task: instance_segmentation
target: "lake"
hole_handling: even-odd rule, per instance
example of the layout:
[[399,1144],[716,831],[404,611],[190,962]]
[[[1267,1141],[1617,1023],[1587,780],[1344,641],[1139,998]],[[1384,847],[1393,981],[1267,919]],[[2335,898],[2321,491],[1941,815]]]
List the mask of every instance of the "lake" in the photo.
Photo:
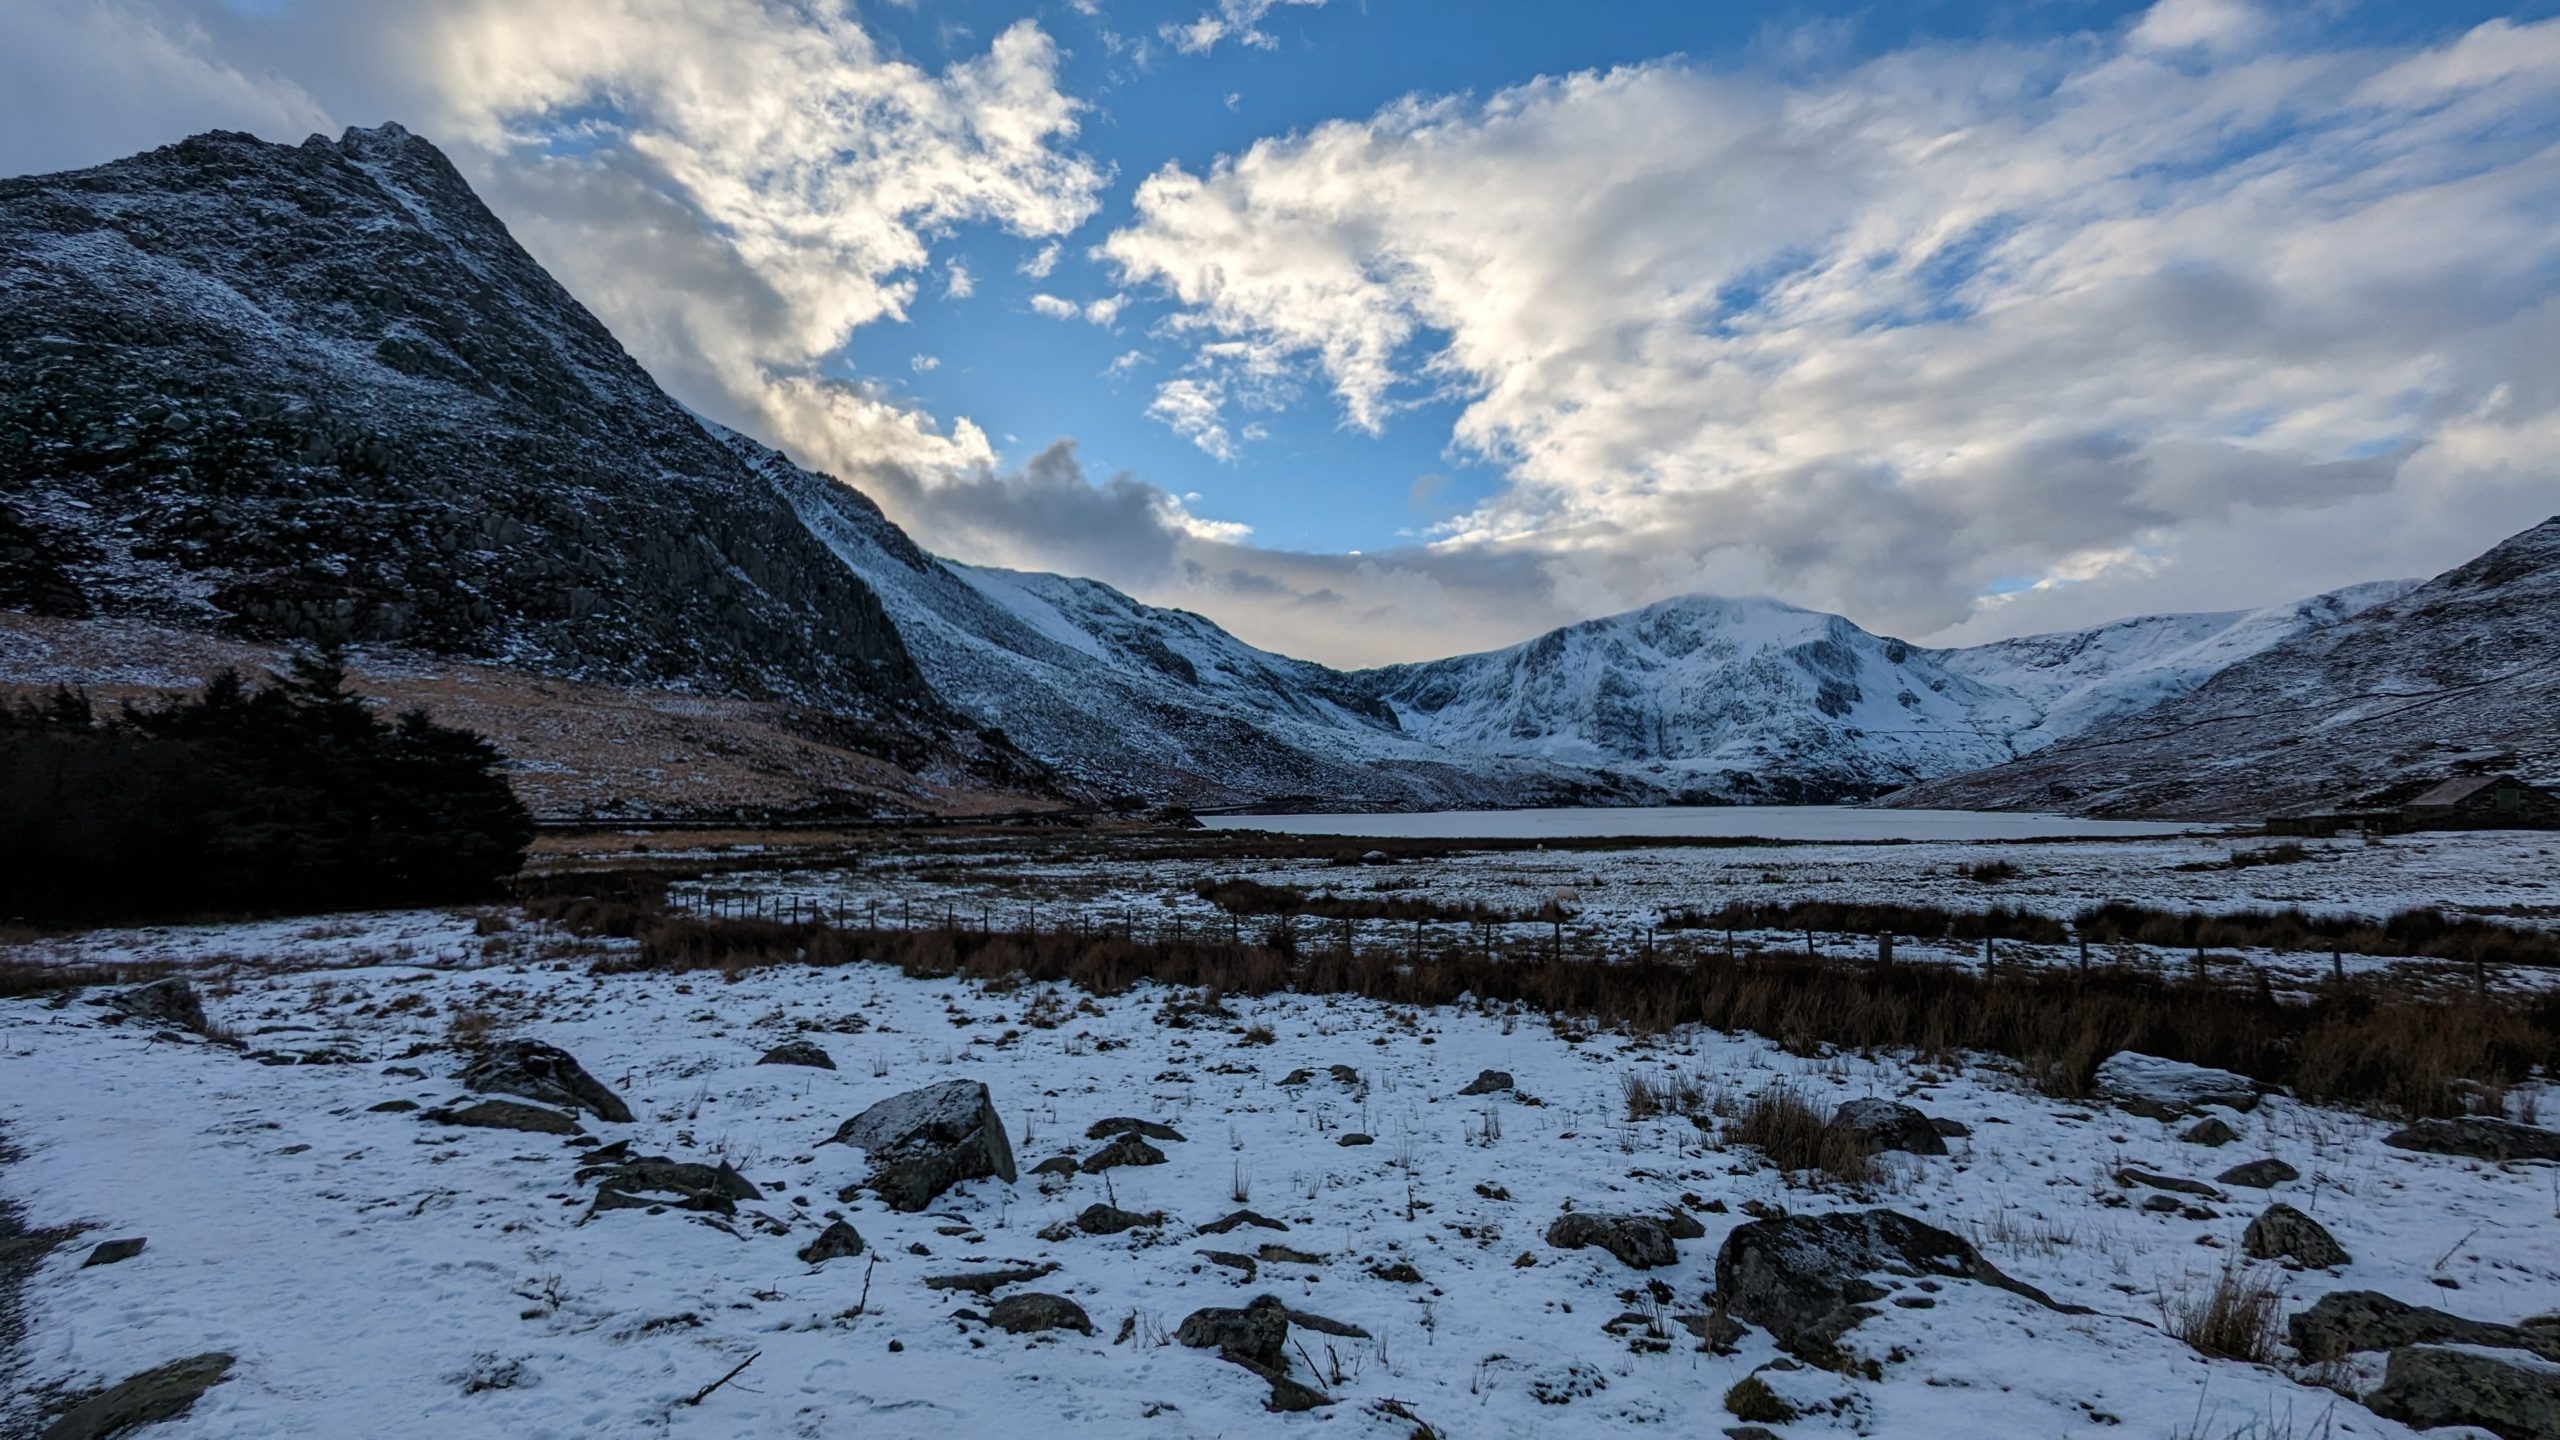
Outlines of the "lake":
[[2173,835],[2220,827],[2176,822],[2113,821],[2024,813],[1874,809],[1846,806],[1747,806],[1739,807],[1607,807],[1352,814],[1235,815],[1202,817],[1208,828],[1378,838],[1509,839],[1748,837],[1798,841],[2011,841],[2044,837],[2144,837]]

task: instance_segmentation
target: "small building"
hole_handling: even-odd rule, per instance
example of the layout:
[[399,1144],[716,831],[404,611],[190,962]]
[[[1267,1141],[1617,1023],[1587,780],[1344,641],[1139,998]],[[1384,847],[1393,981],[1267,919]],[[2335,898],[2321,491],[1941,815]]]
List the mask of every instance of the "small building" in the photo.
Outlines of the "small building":
[[2560,828],[2560,796],[2505,773],[2448,779],[2399,806],[2396,829]]

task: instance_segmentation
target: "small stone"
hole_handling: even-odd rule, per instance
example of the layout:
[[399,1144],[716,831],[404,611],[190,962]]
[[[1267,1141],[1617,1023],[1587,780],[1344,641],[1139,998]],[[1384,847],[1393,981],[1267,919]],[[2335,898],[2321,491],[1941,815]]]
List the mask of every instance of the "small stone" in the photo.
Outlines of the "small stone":
[[2350,1264],[2350,1256],[2324,1228],[2298,1209],[2278,1202],[2253,1221],[2243,1235],[2243,1250],[2250,1257],[2263,1260],[2282,1259],[2311,1269],[2330,1269]]
[[1339,1137],[1337,1144],[1343,1147],[1369,1146],[1375,1143],[1372,1136],[1359,1132],[1348,1132]]
[[808,1245],[799,1250],[798,1256],[804,1263],[816,1265],[832,1259],[860,1256],[866,1248],[866,1241],[853,1226],[841,1219],[831,1223]]
[[1487,1069],[1480,1072],[1476,1078],[1457,1092],[1462,1096],[1476,1096],[1514,1090],[1514,1079],[1509,1072]]
[[1164,1218],[1161,1212],[1135,1212],[1096,1202],[1078,1215],[1075,1226],[1088,1234],[1100,1236],[1119,1234],[1133,1229],[1161,1224]]
[[571,1135],[580,1128],[574,1115],[544,1107],[505,1100],[486,1100],[458,1109],[437,1109],[421,1112],[421,1119],[430,1123],[479,1128],[494,1128],[546,1134]]
[[1135,1117],[1109,1117],[1096,1122],[1087,1129],[1086,1137],[1089,1141],[1135,1134],[1146,1139],[1178,1143],[1184,1142],[1185,1138],[1179,1131],[1168,1125]]
[[758,1065],[781,1065],[833,1070],[838,1069],[832,1058],[823,1047],[805,1038],[787,1041],[768,1050],[758,1061]]
[[82,1268],[120,1263],[140,1255],[147,1244],[147,1236],[108,1241],[97,1244],[83,1263]]
[[1125,1135],[1083,1160],[1080,1168],[1087,1174],[1124,1166],[1153,1166],[1167,1163],[1167,1157],[1147,1141],[1134,1135]]
[[2182,1132],[2179,1137],[2184,1142],[2216,1148],[2239,1139],[2237,1132],[2218,1116],[2207,1116]]
[[1225,1234],[1242,1226],[1249,1225],[1261,1228],[1285,1232],[1289,1227],[1283,1222],[1246,1209],[1239,1209],[1222,1218],[1199,1227],[1199,1234]]
[[1643,1269],[1675,1264],[1678,1256],[1671,1234],[1661,1220],[1649,1216],[1576,1212],[1560,1216],[1545,1234],[1548,1245],[1569,1250],[1598,1245],[1632,1268]]
[[2294,1167],[2279,1159],[2267,1158],[2237,1165],[2217,1176],[2218,1181],[2224,1184],[2263,1189],[2299,1179],[2299,1173]]
[[404,1113],[414,1111],[419,1108],[416,1102],[406,1099],[392,1099],[368,1107],[370,1113]]
[[1020,1334],[1059,1329],[1071,1329],[1087,1334],[1093,1333],[1093,1327],[1085,1311],[1075,1302],[1065,1297],[1041,1292],[1022,1292],[1007,1296],[991,1305],[985,1318],[987,1323],[1010,1333]]

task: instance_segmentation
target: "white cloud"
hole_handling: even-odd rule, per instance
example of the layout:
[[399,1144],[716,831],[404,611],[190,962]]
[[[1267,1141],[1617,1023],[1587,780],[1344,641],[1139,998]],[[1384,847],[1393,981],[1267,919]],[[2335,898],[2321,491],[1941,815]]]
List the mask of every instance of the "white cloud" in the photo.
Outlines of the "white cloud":
[[928,373],[938,369],[941,363],[939,358],[929,354],[919,353],[912,356],[909,363],[910,369],[917,373]]
[[1047,278],[1054,269],[1060,257],[1061,247],[1059,242],[1052,240],[1040,247],[1018,267],[1020,272],[1035,279]]
[[950,299],[966,299],[975,294],[975,280],[968,268],[961,261],[953,260],[945,266],[944,294]]
[[104,0],[36,0],[0,6],[0,87],[7,123],[0,123],[0,174],[19,174],[100,163],[210,128],[224,127],[295,136],[329,125],[326,111],[300,85],[261,66],[228,59],[205,27],[188,17],[154,13],[151,7]]
[[[2522,367],[2552,370],[2517,339],[2558,267],[2560,22],[2494,25],[2427,52],[2282,50],[2246,7],[2169,1],[2121,32],[2032,47],[1930,47],[1788,82],[1667,62],[1536,81],[1478,99],[1414,97],[1367,118],[1264,141],[1197,174],[1169,166],[1140,185],[1133,218],[1102,247],[1126,284],[1153,286],[1180,307],[1162,334],[1192,351],[1149,412],[1222,459],[1242,441],[1225,416],[1246,376],[1305,375],[1329,387],[1346,425],[1376,431],[1419,400],[1460,399],[1452,444],[1508,477],[1502,492],[1443,527],[1430,554],[1366,557],[1382,565],[1443,566],[1463,554],[1535,555],[1544,595],[1511,614],[1621,608],[1682,590],[1746,584],[1920,634],[1958,624],[2002,584],[2049,582],[2004,608],[2004,625],[2071,619],[2083,596],[2126,608],[2242,603],[2454,559],[2549,511],[2549,495],[2519,494],[2511,467],[2560,410],[2560,385],[2481,408]],[[2455,438],[2499,463],[2447,463]],[[2469,534],[2416,548],[2394,536]]]
[[1213,9],[1202,11],[1193,20],[1160,26],[1159,35],[1183,54],[1204,54],[1228,39],[1254,48],[1277,48],[1277,38],[1261,28],[1261,23],[1272,10],[1285,6],[1322,6],[1327,0],[1221,0]]
[[1179,377],[1161,382],[1147,412],[1216,460],[1231,461],[1238,457],[1238,448],[1224,421],[1225,390],[1221,383],[1190,377]]
[[1081,313],[1081,308],[1074,303],[1057,296],[1045,293],[1035,293],[1030,298],[1030,305],[1034,312],[1046,318],[1068,320],[1077,318]]

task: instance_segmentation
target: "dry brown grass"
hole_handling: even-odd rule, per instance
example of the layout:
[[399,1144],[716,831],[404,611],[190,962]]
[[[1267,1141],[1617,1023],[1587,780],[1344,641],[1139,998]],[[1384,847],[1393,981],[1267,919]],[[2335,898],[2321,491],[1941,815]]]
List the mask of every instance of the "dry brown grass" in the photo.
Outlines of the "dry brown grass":
[[1725,1142],[1755,1148],[1787,1174],[1819,1173],[1845,1184],[1862,1184],[1873,1178],[1874,1166],[1864,1142],[1854,1133],[1831,1125],[1827,1116],[1790,1085],[1780,1083],[1752,1097],[1726,1129]]
[[2161,1296],[2160,1304],[2166,1329],[2204,1355],[2260,1364],[2270,1363],[2277,1350],[2281,1288],[2272,1267],[2234,1265],[2222,1270],[2208,1289]]

